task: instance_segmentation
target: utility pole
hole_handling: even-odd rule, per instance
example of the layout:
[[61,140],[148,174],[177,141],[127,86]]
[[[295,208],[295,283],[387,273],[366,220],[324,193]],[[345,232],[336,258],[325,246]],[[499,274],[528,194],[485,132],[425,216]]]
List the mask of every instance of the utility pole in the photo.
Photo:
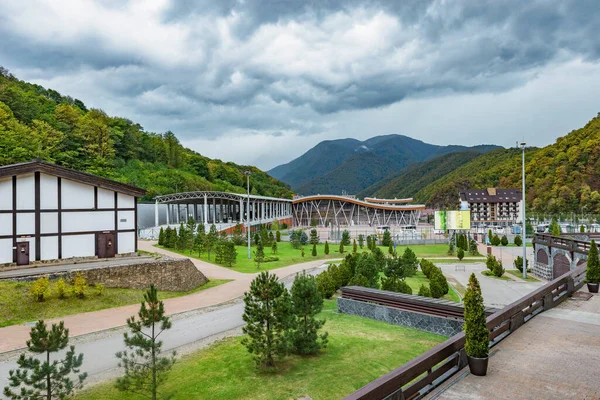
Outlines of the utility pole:
[[251,227],[250,220],[250,191],[249,180],[251,173],[251,171],[247,170],[243,173],[247,176],[247,208],[246,217],[247,239],[247,253],[248,259],[251,259],[251,242],[250,225]]
[[526,143],[521,141],[520,145],[522,149],[522,221],[523,243],[522,241],[523,247],[523,279],[526,280],[527,278],[527,269],[526,246],[526,222],[525,199],[525,149]]

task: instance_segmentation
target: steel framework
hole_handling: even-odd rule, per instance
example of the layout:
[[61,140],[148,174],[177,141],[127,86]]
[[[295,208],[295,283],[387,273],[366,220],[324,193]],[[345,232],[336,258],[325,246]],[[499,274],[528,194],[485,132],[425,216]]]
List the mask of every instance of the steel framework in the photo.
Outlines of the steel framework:
[[292,208],[294,226],[308,226],[316,224],[320,226],[333,225],[343,225],[347,226],[356,225],[393,225],[404,226],[417,224],[420,216],[420,212],[424,209],[424,205],[387,205],[366,202],[349,197],[339,196],[323,196],[319,195],[293,199]]

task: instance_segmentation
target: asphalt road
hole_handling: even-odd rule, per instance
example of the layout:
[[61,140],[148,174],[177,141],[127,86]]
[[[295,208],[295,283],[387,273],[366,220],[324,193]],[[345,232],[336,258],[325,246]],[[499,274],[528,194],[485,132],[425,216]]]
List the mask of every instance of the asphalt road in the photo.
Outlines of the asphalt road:
[[[162,333],[160,338],[163,342],[163,351],[171,351],[243,326],[244,324],[242,317],[244,308],[244,304],[240,299],[227,305],[212,307],[207,310],[197,310],[173,316],[173,323],[171,329]],[[76,353],[84,353],[84,360],[81,372],[87,372],[89,376],[88,380],[96,381],[105,374],[109,378],[115,375],[118,364],[115,353],[126,349],[123,343],[123,333],[126,329],[118,329],[105,332],[79,336],[72,341],[76,348]],[[12,353],[0,363],[0,389],[8,384],[9,370],[17,368],[16,361],[19,353]],[[293,276],[282,279],[287,288],[291,287]],[[314,276],[323,270],[326,266],[308,272]]]

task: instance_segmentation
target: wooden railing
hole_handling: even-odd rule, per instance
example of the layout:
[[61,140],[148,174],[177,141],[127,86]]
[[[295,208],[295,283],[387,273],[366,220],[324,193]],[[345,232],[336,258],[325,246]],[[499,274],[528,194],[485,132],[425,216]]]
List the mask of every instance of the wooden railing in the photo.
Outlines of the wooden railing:
[[[396,369],[368,384],[345,398],[347,400],[409,400],[420,399],[436,387],[467,365],[466,354],[464,350],[465,340],[464,332],[461,332]],[[487,317],[487,325],[490,332],[490,346],[494,346],[529,320],[534,316],[559,304],[583,285],[586,265],[584,264],[544,285],[536,290],[502,309]]]
[[[541,244],[550,247],[555,247],[563,249],[567,251],[572,251],[585,254],[589,253],[590,245],[590,241],[576,239],[566,236],[555,236],[548,234],[541,234],[535,233],[533,244]],[[600,239],[600,234],[596,233],[581,233],[590,239]],[[575,232],[573,235],[577,235]]]

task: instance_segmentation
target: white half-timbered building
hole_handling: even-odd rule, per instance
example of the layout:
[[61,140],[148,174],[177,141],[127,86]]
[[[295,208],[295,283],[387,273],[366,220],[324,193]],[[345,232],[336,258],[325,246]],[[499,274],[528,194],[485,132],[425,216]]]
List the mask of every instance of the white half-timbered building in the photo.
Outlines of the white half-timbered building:
[[24,265],[37,261],[67,259],[77,257],[93,257],[106,258],[137,251],[137,199],[146,193],[142,189],[41,161],[34,161],[0,167],[0,264],[14,263]]

